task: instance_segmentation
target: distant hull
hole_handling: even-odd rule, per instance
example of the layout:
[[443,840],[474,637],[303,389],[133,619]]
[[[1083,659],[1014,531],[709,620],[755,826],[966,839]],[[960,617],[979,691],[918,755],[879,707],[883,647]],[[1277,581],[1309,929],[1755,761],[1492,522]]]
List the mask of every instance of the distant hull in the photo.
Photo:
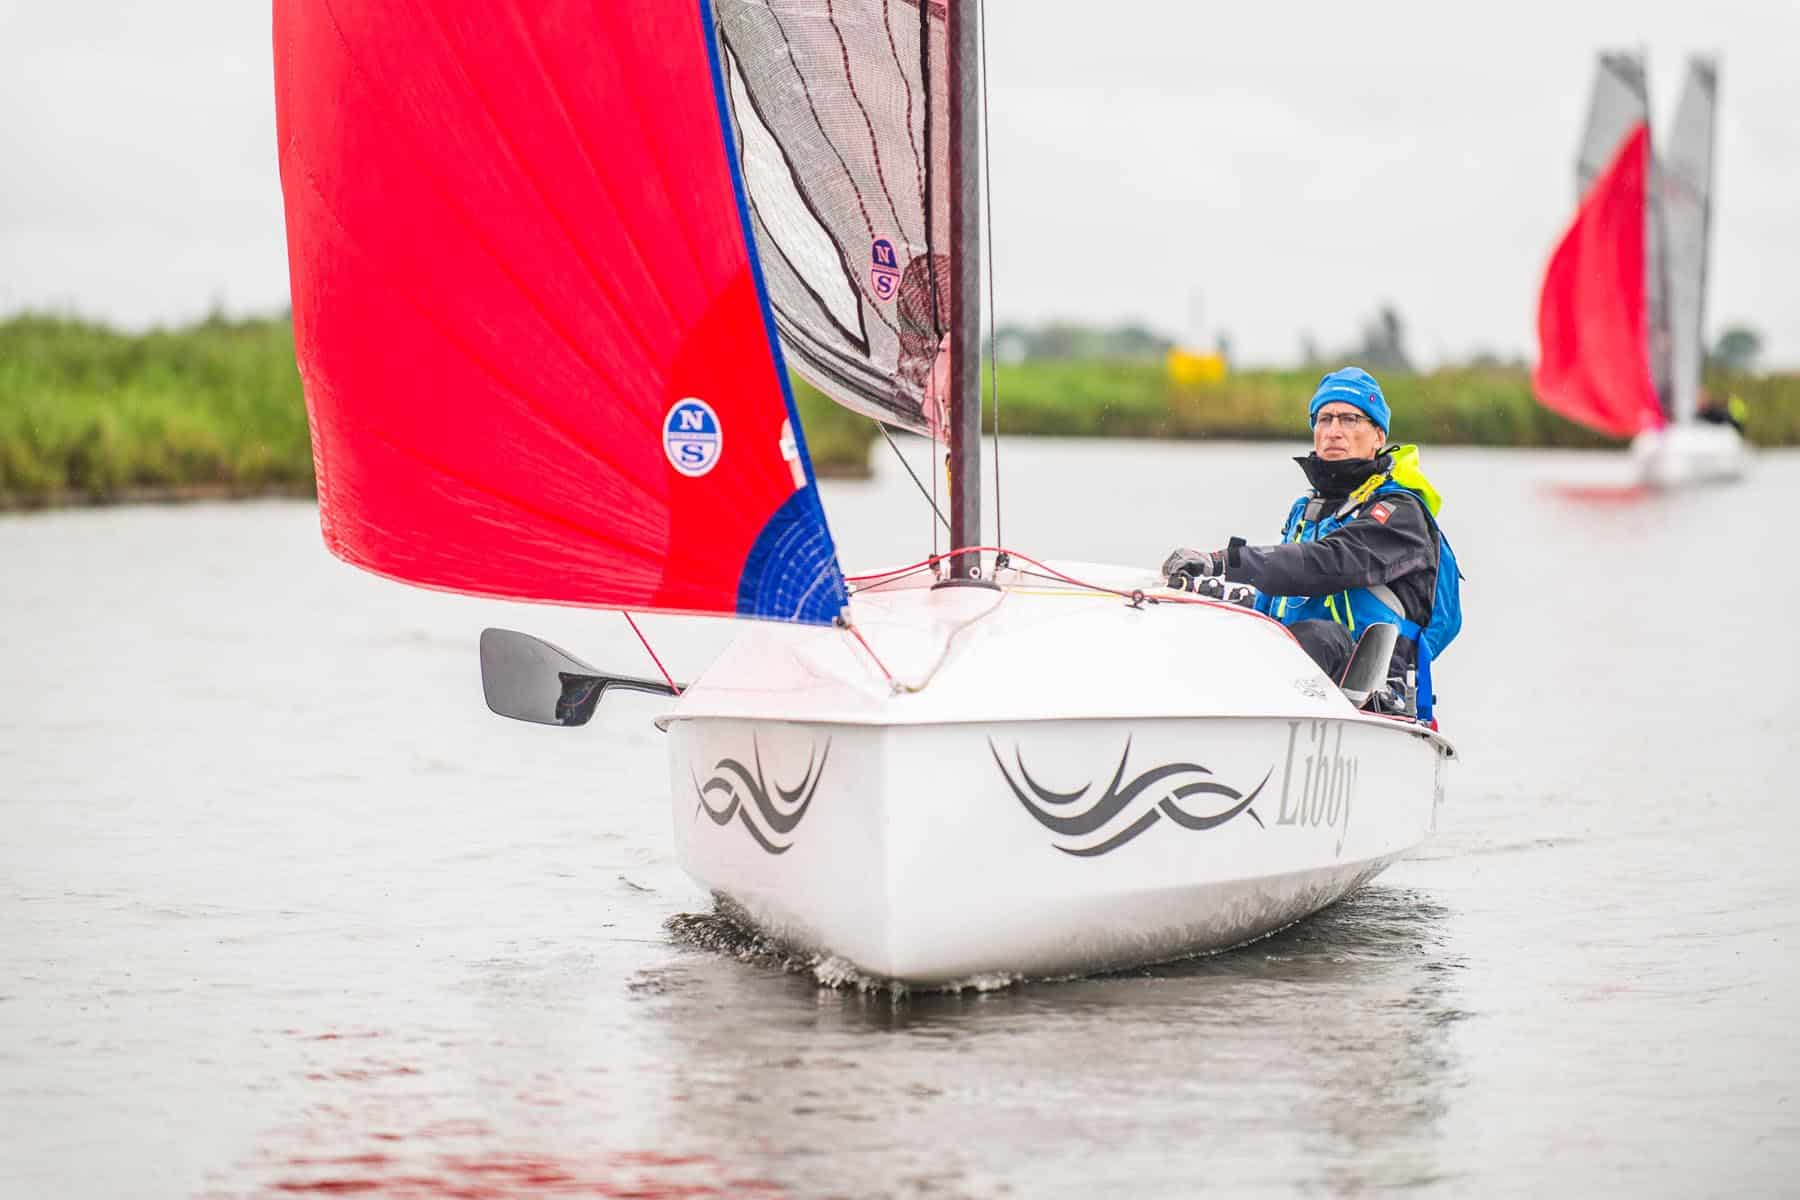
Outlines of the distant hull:
[[1668,488],[1700,483],[1731,481],[1742,477],[1747,468],[1749,454],[1743,438],[1731,425],[1696,422],[1679,423],[1639,434],[1631,443],[1631,453],[1640,478],[1650,486]]
[[[1052,977],[1114,969],[1228,948],[1269,934],[1342,897],[1424,839],[1441,803],[1450,744],[1422,726],[1357,714],[1280,628],[1230,612],[1165,605],[1146,613],[1109,596],[1020,590],[961,639],[969,642],[921,693],[877,697],[866,711],[830,721],[797,696],[785,706],[796,720],[728,712],[730,697],[784,675],[816,685],[832,672],[786,672],[773,660],[816,653],[861,674],[863,666],[838,654],[831,631],[752,630],[669,718],[675,847],[687,872],[781,942],[845,960],[868,975],[930,986],[993,975]],[[893,621],[928,630],[946,607],[992,604],[999,593],[950,595],[920,589],[879,598],[883,611],[862,613],[895,645]],[[1218,668],[1192,684],[1168,668],[1212,643]],[[1050,675],[1007,682],[1005,665],[1022,646]],[[1288,712],[1255,712],[1284,691]],[[964,702],[981,696],[993,717],[984,720]],[[1103,674],[1082,678],[1083,664],[1107,664]]]

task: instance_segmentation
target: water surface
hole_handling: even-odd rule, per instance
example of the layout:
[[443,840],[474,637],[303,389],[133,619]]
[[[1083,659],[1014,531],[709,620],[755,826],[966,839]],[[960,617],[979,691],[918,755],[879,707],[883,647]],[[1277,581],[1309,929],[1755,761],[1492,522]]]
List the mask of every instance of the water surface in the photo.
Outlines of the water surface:
[[[649,666],[619,617],[440,596],[373,578],[328,559],[309,504],[282,502],[74,511],[0,519],[0,1195],[989,1196],[1418,1190],[1428,1194],[1783,1192],[1800,1164],[1800,1047],[1793,1032],[1800,928],[1800,821],[1792,798],[1800,637],[1780,606],[1800,585],[1796,557],[1767,534],[1800,500],[1800,454],[1763,453],[1746,484],[1664,497],[1631,491],[1617,456],[1427,450],[1467,582],[1465,633],[1440,665],[1441,717],[1462,751],[1436,838],[1357,896],[1271,941],[1207,960],[1075,982],[905,997],[830,988],[736,940],[673,933],[707,902],[672,862],[659,701],[624,696],[586,730],[530,728],[490,717],[481,704],[474,638],[485,623],[536,631],[590,660],[640,672]],[[1031,555],[1154,563],[1173,545],[1272,538],[1300,479],[1282,447],[1015,440],[1004,451],[1005,541]],[[886,462],[873,483],[827,483],[827,509],[851,567],[919,558],[931,531],[911,481]],[[677,675],[694,674],[729,636],[727,624],[664,618],[643,622]]]

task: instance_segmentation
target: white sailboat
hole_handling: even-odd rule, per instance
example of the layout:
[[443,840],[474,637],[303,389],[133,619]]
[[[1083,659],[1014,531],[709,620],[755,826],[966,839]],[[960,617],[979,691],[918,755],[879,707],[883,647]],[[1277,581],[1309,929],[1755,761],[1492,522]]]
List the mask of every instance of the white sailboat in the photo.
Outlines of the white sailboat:
[[1703,420],[1701,378],[1705,355],[1705,293],[1710,271],[1714,141],[1718,71],[1714,59],[1691,58],[1666,147],[1658,162],[1657,193],[1660,199],[1666,280],[1667,367],[1666,374],[1668,424],[1639,433],[1631,449],[1643,478],[1658,486],[1737,479],[1746,469],[1748,454],[1742,433],[1728,421]]
[[1540,364],[1533,380],[1541,403],[1565,416],[1607,434],[1631,438],[1633,466],[1645,484],[1662,487],[1738,478],[1746,468],[1748,452],[1740,430],[1702,403],[1705,291],[1709,272],[1717,66],[1710,58],[1691,58],[1666,145],[1659,152],[1651,131],[1645,66],[1641,54],[1602,53],[1577,163],[1578,214],[1550,261],[1540,302]]
[[[425,586],[604,608],[758,617],[691,685],[603,672],[534,637],[489,629],[481,644],[487,702],[500,714],[557,725],[582,725],[611,687],[666,691],[673,831],[679,861],[698,882],[769,935],[870,976],[919,984],[1086,973],[1227,948],[1271,933],[1342,897],[1416,845],[1433,826],[1453,747],[1429,724],[1358,710],[1385,674],[1394,630],[1375,626],[1343,680],[1327,679],[1282,626],[1248,609],[1166,589],[1152,570],[1039,560],[981,544],[976,3],[663,2],[569,16],[519,2],[471,15],[447,1],[364,5],[350,18],[298,0],[276,0],[277,80],[299,353],[313,427],[326,544],[349,562]],[[784,379],[788,363],[841,402],[948,442],[950,550],[904,568],[843,576]],[[371,312],[398,314],[371,337]]]

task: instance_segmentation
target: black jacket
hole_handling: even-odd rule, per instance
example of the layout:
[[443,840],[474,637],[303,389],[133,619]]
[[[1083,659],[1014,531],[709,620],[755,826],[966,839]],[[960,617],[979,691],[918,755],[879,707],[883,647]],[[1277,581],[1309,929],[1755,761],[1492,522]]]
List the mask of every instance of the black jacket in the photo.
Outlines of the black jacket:
[[[1317,541],[1236,547],[1228,553],[1226,580],[1250,583],[1266,595],[1315,596],[1385,583],[1394,592],[1408,619],[1422,625],[1430,619],[1435,590],[1438,549],[1436,533],[1422,500],[1410,493],[1383,493],[1384,511],[1371,515],[1374,505],[1367,504],[1343,526]],[[1312,485],[1318,520],[1337,511],[1354,489],[1374,474],[1385,473],[1392,465],[1386,454],[1371,460],[1326,461],[1315,454],[1296,459]]]

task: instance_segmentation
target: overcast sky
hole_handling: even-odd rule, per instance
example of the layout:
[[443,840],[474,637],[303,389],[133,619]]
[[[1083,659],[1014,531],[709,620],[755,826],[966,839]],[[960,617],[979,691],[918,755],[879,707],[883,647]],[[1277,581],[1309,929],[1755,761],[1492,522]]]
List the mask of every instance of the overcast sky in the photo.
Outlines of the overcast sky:
[[[1573,210],[1573,159],[1597,48],[1648,49],[1656,120],[1667,122],[1688,52],[1721,55],[1721,100],[1709,331],[1744,322],[1764,333],[1769,364],[1800,366],[1800,24],[1800,4],[1787,0],[1710,0],[1703,4],[1512,0],[1505,5],[1288,3],[1223,5],[1197,0],[989,0],[996,268],[1000,319],[1140,320],[1172,335],[1225,331],[1244,362],[1290,362],[1307,334],[1328,351],[1348,344],[1383,302],[1401,312],[1415,356],[1427,363],[1483,350],[1534,355],[1536,293],[1544,262]],[[195,319],[217,303],[234,313],[271,312],[287,303],[285,247],[275,158],[268,5],[257,0],[182,0],[167,4],[0,0],[0,314],[53,307],[134,327]]]

